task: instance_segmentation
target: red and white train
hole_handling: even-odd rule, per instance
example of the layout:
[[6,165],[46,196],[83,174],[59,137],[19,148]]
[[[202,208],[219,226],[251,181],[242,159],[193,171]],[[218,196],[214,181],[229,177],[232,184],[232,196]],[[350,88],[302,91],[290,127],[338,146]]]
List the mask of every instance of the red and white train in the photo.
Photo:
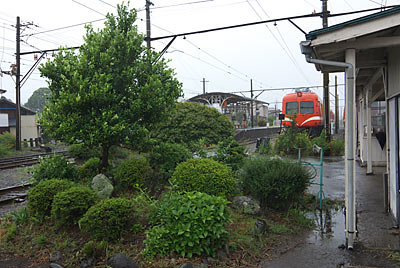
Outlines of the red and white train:
[[282,113],[284,114],[284,118],[282,121],[282,126],[287,127],[292,126],[294,118],[296,122],[296,126],[302,128],[309,130],[309,134],[312,136],[318,136],[322,130],[324,125],[323,116],[323,106],[321,101],[317,94],[307,89],[305,90],[297,90],[296,93],[292,93],[288,94],[283,97],[282,108]]

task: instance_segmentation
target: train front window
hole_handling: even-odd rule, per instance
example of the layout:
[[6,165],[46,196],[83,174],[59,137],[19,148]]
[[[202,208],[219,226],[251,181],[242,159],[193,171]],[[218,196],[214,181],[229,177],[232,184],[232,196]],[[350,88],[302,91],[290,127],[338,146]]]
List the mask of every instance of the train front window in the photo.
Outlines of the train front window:
[[300,113],[303,114],[313,114],[314,112],[314,102],[312,101],[302,101],[300,104]]
[[298,114],[298,102],[287,102],[286,105],[286,114]]

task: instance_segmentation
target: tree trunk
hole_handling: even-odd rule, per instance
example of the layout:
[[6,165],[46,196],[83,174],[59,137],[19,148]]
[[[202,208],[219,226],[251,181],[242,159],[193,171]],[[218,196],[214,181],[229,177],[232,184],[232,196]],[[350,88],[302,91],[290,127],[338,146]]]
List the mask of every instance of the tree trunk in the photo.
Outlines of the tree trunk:
[[108,166],[109,150],[110,147],[106,145],[103,145],[102,148],[102,154],[100,168],[100,172],[106,171]]

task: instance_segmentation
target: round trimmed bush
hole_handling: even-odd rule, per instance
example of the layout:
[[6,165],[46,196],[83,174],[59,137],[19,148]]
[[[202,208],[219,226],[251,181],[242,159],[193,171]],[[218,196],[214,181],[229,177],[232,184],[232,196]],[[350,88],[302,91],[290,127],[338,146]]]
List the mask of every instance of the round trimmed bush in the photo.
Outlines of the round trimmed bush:
[[64,191],[73,186],[72,182],[66,180],[54,179],[49,179],[51,180],[42,181],[28,191],[28,207],[34,216],[40,218],[38,219],[43,220],[45,216],[50,216],[51,208],[54,196],[58,193]]
[[257,199],[263,208],[269,207],[275,209],[287,209],[292,204],[300,199],[303,195],[308,186],[311,179],[311,175],[308,169],[297,162],[291,162],[287,160],[278,159],[274,159],[267,157],[248,158],[242,167],[240,179],[241,184],[244,194],[250,195]]
[[90,234],[94,238],[99,239],[116,240],[120,238],[124,233],[128,232],[135,222],[134,219],[133,203],[131,201],[121,198],[104,199],[90,208],[79,221],[79,225],[80,229]]
[[179,163],[191,158],[192,156],[190,150],[182,144],[172,143],[161,143],[158,145],[154,146],[149,156],[149,160],[152,167],[157,168],[164,174],[168,177],[170,177]]
[[233,174],[232,169],[228,166],[211,159],[190,159],[190,160],[180,163],[176,168],[171,180],[174,185],[178,186],[178,189],[182,191],[198,191],[212,195],[227,196],[231,195],[235,191],[236,187],[237,181]]
[[136,158],[127,160],[120,163],[116,169],[114,174],[114,178],[118,187],[122,189],[127,188],[134,189],[138,183],[138,185],[143,185],[146,181],[148,177],[152,170],[148,162],[143,158]]
[[183,194],[172,193],[171,195],[167,195],[160,205],[156,218],[156,225],[151,229],[147,233],[145,253],[152,255],[158,254],[163,255],[170,254],[175,252],[184,257],[186,256],[191,257],[194,255],[210,255],[215,256],[216,251],[223,246],[227,237],[228,233],[225,229],[225,225],[229,221],[230,215],[227,206],[228,201],[221,197],[213,196],[199,192],[192,192]]
[[53,154],[52,156],[48,156],[39,160],[39,164],[33,167],[33,172],[32,176],[35,182],[37,183],[44,180],[55,179],[64,179],[72,181],[77,181],[77,176],[76,169],[74,165],[70,164],[64,156],[59,154]]
[[224,163],[228,165],[234,170],[239,170],[243,162],[244,157],[245,159],[244,147],[239,144],[233,137],[230,137],[225,140],[221,142],[218,143],[215,153],[214,159],[217,161]]
[[86,161],[78,170],[78,175],[81,180],[90,180],[98,174],[99,174],[100,160],[99,158],[95,157],[93,157]]
[[57,225],[61,225],[65,224],[68,225],[77,224],[79,220],[86,212],[90,207],[96,203],[97,199],[97,194],[93,190],[88,187],[84,186],[76,186],[66,190],[55,195],[52,205],[51,214]]
[[67,149],[70,156],[78,160],[87,160],[93,157],[99,157],[101,156],[101,152],[99,148],[89,148],[85,146],[82,144],[71,144]]

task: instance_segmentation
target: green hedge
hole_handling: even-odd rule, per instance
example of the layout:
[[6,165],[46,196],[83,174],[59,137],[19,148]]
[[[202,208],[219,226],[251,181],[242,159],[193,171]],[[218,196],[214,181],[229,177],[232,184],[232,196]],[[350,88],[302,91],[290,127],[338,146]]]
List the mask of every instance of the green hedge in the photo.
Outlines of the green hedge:
[[54,196],[60,192],[62,192],[72,187],[73,183],[69,181],[56,179],[49,179],[51,180],[42,181],[28,191],[28,207],[32,214],[40,220],[43,220],[46,216],[50,216],[51,209]]
[[59,154],[54,154],[51,156],[47,156],[39,160],[39,164],[33,167],[32,172],[32,177],[36,183],[44,180],[55,179],[64,179],[72,181],[77,181],[78,178],[77,173],[75,166],[69,163],[65,157]]
[[127,189],[125,188],[135,189],[137,184],[141,185],[145,184],[152,170],[149,164],[146,159],[142,158],[136,158],[127,160],[120,163],[117,167],[114,172],[114,176],[117,186],[121,189]]
[[233,174],[232,169],[228,166],[211,159],[192,159],[178,164],[172,177],[171,182],[178,187],[179,190],[184,191],[196,191],[206,193],[211,195],[228,196],[232,195],[236,189],[237,181]]
[[80,229],[90,234],[94,238],[99,239],[116,240],[121,237],[124,233],[128,232],[135,222],[133,204],[131,201],[121,198],[104,199],[90,208],[79,221],[79,225]]
[[90,207],[96,203],[97,199],[97,195],[93,190],[88,187],[84,186],[75,186],[57,194],[55,196],[53,200],[51,214],[57,225],[73,225],[77,224],[79,220],[86,212]]
[[288,209],[292,204],[300,199],[307,188],[311,179],[311,175],[307,169],[307,168],[296,162],[292,162],[288,160],[276,159],[260,156],[262,157],[250,158],[246,160],[241,172],[240,179],[242,189],[245,194],[250,195],[259,200],[260,204],[263,208],[269,207],[275,209]]

